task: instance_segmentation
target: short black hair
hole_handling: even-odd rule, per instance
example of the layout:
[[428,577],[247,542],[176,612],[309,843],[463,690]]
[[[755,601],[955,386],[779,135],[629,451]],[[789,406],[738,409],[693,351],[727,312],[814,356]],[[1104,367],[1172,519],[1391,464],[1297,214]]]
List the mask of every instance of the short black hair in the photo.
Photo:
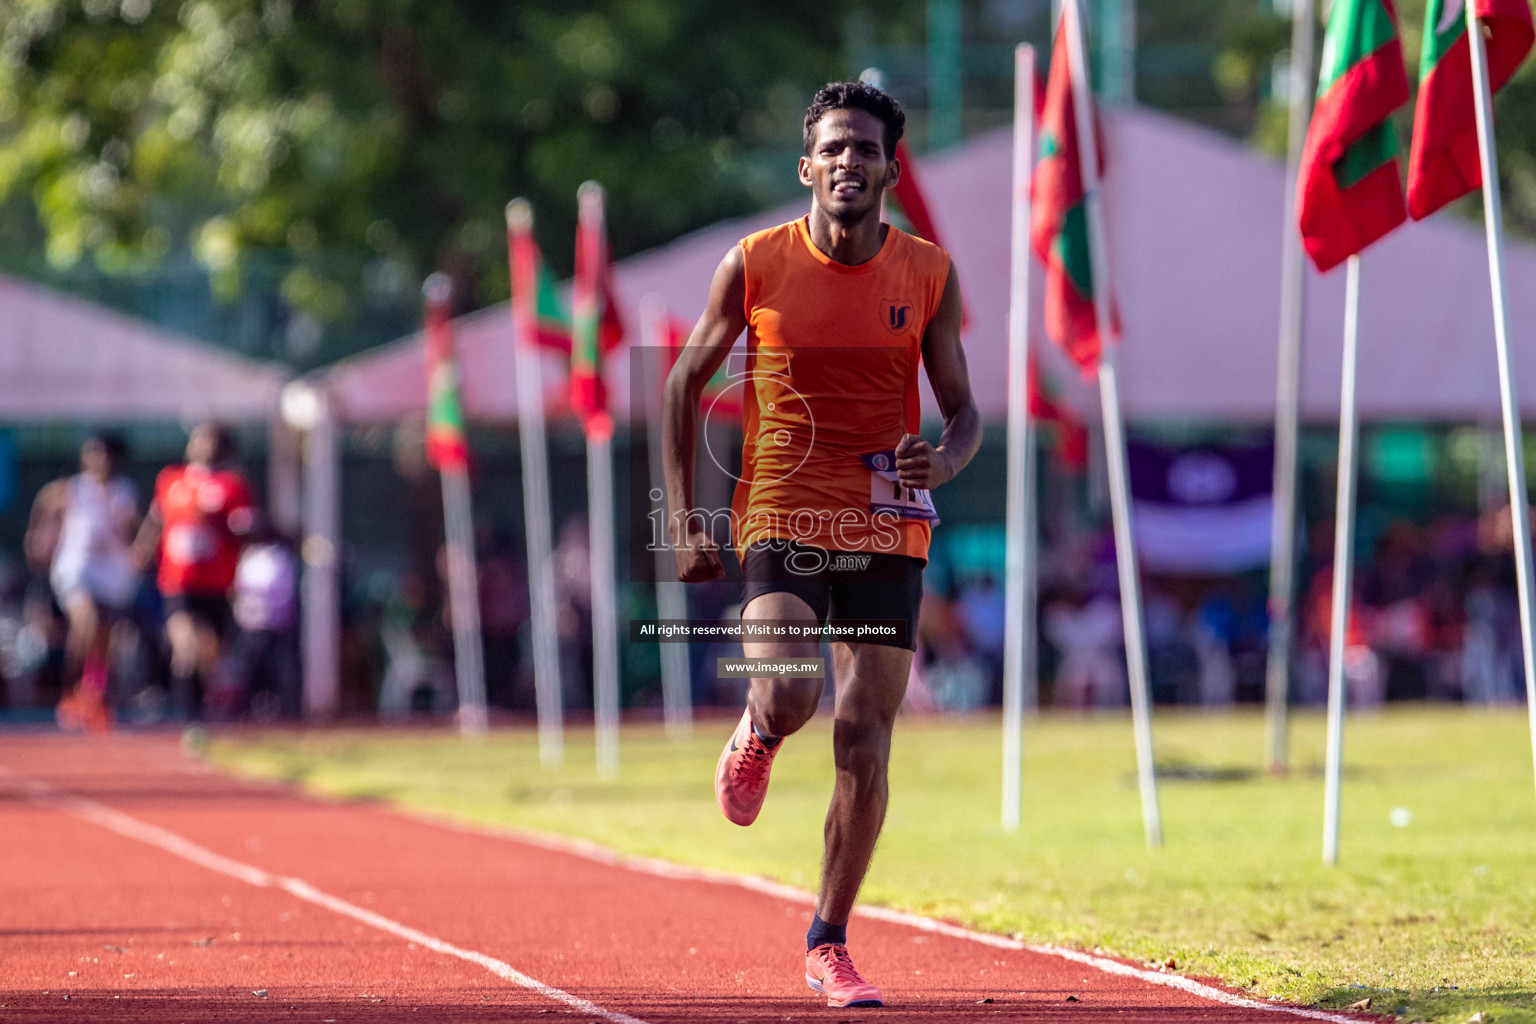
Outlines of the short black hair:
[[119,465],[126,460],[128,453],[128,447],[122,436],[113,432],[98,432],[88,436],[82,446],[99,446],[108,457],[115,465]]
[[206,429],[213,437],[213,451],[211,459],[215,464],[234,460],[239,453],[233,429],[229,424],[219,420],[208,420],[198,425],[198,429]]
[[815,127],[828,112],[841,109],[856,109],[865,111],[880,120],[884,126],[883,146],[887,160],[892,158],[904,132],[905,116],[898,102],[882,90],[863,82],[844,81],[830,83],[817,92],[805,115],[803,127],[803,140],[806,153],[810,153],[815,139]]

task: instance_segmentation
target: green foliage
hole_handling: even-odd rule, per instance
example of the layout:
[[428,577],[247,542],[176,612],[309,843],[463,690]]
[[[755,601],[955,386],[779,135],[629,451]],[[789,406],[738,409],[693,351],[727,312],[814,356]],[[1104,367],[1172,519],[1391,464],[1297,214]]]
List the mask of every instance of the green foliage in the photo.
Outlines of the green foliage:
[[[1370,996],[1374,1012],[1459,1024],[1479,1010],[1491,1021],[1532,1021],[1536,1007],[1536,897],[1529,884],[1529,852],[1536,819],[1524,709],[1494,711],[1436,706],[1351,715],[1347,733],[1341,865],[1321,865],[1323,721],[1318,713],[1298,714],[1292,728],[1292,775],[1280,780],[1259,776],[1263,715],[1158,711],[1155,730],[1166,847],[1148,851],[1142,840],[1129,721],[1121,716],[1048,716],[1025,728],[1022,829],[1012,836],[999,829],[999,742],[997,718],[900,720],[893,745],[890,812],[862,899],[1006,933],[1160,963],[1173,958],[1182,974],[1221,978],[1256,995],[1342,1007]],[[785,744],[761,818],[750,830],[728,825],[714,805],[710,774],[731,720],[699,724],[695,741],[669,744],[655,726],[625,729],[619,779],[597,778],[589,731],[569,730],[566,767],[544,771],[530,730],[500,731],[478,746],[445,733],[316,732],[219,738],[214,760],[260,776],[300,781],[323,793],[379,798],[472,821],[566,833],[632,853],[771,877],[803,889],[815,888],[831,774],[830,725],[821,718]]]
[[845,71],[838,54],[844,10],[800,0],[769,5],[708,3],[703,0],[610,0],[581,4],[534,0],[10,0],[0,6],[0,232],[0,244],[44,243],[55,265],[93,257],[105,268],[125,268],[191,248],[227,295],[239,292],[243,261],[256,249],[289,249],[298,260],[281,287],[286,301],[329,320],[339,315],[365,280],[337,276],[320,254],[346,249],[401,265],[394,279],[415,281],[434,267],[452,272],[476,304],[506,294],[503,206],[514,195],[528,195],[541,215],[539,234],[557,267],[569,268],[577,185],[592,177],[610,187],[613,248],[627,254],[753,205],[754,197],[731,173],[731,155],[742,148],[793,145],[810,90]]

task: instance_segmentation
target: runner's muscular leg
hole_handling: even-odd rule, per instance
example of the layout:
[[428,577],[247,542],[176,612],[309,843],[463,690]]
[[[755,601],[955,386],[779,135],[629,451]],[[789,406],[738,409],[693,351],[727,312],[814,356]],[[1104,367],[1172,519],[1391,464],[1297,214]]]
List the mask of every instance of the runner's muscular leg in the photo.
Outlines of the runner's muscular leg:
[[888,795],[887,771],[894,720],[905,693],[912,653],[904,648],[864,643],[833,643],[832,647],[838,684],[835,707],[834,738],[835,785],[824,829],[825,846],[817,913],[822,920],[835,925],[846,924],[869,865],[884,820]]
[[195,622],[196,634],[196,649],[197,669],[205,680],[212,679],[217,669],[221,652],[222,638],[219,633],[211,624],[199,620]]
[[178,611],[169,616],[166,623],[166,633],[171,649],[171,667],[173,674],[189,675],[198,668],[199,654],[198,625],[193,615],[184,611]]
[[87,660],[98,643],[98,634],[102,632],[102,622],[96,603],[84,590],[76,589],[69,593],[64,602],[64,609],[67,621],[66,646],[66,687],[79,683]]
[[[814,678],[753,677],[747,697],[753,723],[763,732],[771,736],[787,736],[801,728],[814,714],[820,700],[824,680]],[[742,610],[742,621],[762,620],[801,621],[810,626],[818,624],[814,612],[802,598],[787,592],[769,592],[756,596]],[[743,641],[743,654],[748,658],[804,659],[819,657],[819,644],[815,641]]]

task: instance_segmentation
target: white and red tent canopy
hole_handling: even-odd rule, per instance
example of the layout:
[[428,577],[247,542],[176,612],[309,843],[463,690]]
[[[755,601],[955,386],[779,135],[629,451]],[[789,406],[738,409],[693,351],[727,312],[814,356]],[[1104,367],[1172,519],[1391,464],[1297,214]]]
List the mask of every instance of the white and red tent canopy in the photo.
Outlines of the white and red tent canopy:
[[[1106,113],[1108,176],[1105,188],[1113,273],[1125,330],[1121,361],[1124,410],[1131,420],[1265,422],[1274,419],[1284,178],[1280,164],[1225,137],[1144,109],[1123,107]],[[1444,215],[1400,229],[1363,256],[1358,405],[1363,418],[1453,421],[1493,420],[1499,410],[1486,255],[1480,225]],[[965,342],[977,404],[988,419],[1005,417],[1011,134],[1004,130],[922,163],[930,205],[961,278],[970,319]],[[674,314],[691,321],[701,311],[714,269],[729,247],[748,233],[804,214],[806,203],[712,226],[616,264],[615,287],[632,345],[639,340],[639,302],[648,293],[660,295]],[[334,366],[322,374],[343,420],[390,421],[425,406],[426,391],[420,335]],[[503,304],[456,321],[466,408],[472,419],[511,422],[516,412],[509,311]],[[1330,423],[1338,411],[1344,287],[1342,271],[1321,278],[1309,270],[1303,348],[1302,417]],[[1524,409],[1536,415],[1536,357],[1520,359],[1536,329],[1536,245],[1511,240],[1506,254],[1517,391]],[[1042,338],[1038,263],[1032,270],[1032,343],[1045,351],[1046,373],[1068,401],[1091,413],[1098,396]],[[628,414],[629,361],[621,352],[609,362],[609,388],[617,416]],[[543,368],[549,401],[561,401],[562,376],[556,360],[546,357]],[[925,388],[925,411],[937,408]]]
[[210,417],[232,420],[271,419],[277,415],[281,387],[290,372],[276,364],[261,363],[194,341],[93,303],[54,292],[41,285],[0,275],[0,421],[188,421]]

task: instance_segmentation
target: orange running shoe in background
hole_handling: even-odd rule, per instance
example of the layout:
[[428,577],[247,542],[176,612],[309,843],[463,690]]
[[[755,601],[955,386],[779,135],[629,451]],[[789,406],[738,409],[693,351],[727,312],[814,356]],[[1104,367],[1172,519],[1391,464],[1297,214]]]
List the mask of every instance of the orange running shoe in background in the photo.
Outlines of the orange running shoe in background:
[[863,979],[853,965],[845,944],[825,944],[816,947],[806,953],[806,982],[812,990],[827,995],[827,1006],[836,1008],[857,1007],[879,1007],[883,1005],[881,990]]
[[728,820],[740,826],[750,825],[757,817],[765,798],[772,762],[783,740],[771,747],[765,745],[753,728],[748,707],[718,760],[715,784],[717,801]]

